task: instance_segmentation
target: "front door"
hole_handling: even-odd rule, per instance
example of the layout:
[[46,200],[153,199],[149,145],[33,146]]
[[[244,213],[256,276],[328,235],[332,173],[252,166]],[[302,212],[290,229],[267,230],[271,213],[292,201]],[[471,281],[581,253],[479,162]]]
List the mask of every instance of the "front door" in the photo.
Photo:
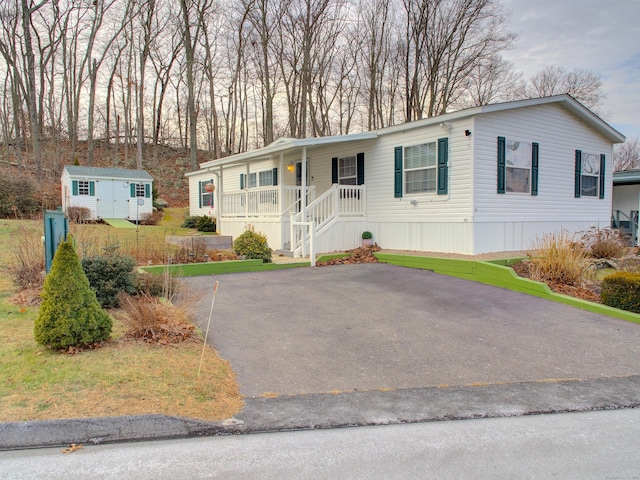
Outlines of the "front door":
[[128,182],[113,180],[100,180],[96,182],[96,193],[97,205],[96,210],[98,218],[128,218],[128,212],[129,186]]

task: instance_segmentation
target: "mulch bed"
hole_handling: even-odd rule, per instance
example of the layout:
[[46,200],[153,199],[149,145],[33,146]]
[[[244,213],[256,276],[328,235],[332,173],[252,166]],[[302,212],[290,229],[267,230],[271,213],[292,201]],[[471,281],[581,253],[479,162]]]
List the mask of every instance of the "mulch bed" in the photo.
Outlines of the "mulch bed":
[[[550,289],[556,293],[567,295],[576,298],[596,303],[601,303],[600,288],[598,284],[594,283],[586,283],[580,286],[562,284],[553,282],[546,282]],[[513,265],[512,267],[516,274],[521,277],[531,279],[531,276],[528,261],[522,261]]]
[[380,251],[382,249],[376,244],[371,245],[364,245],[355,249],[347,251],[345,257],[336,258],[326,261],[316,263],[316,266],[324,266],[346,264],[378,263],[378,259],[374,256],[374,252]]

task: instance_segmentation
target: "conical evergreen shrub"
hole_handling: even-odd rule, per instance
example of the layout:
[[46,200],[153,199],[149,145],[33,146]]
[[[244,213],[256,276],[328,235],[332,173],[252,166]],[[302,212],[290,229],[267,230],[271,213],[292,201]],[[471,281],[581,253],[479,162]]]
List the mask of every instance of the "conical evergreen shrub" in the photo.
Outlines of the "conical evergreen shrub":
[[45,279],[42,297],[42,301],[34,327],[34,335],[37,342],[55,349],[63,349],[71,346],[92,344],[106,339],[111,335],[112,321],[110,317],[100,306],[84,272],[77,254],[69,238],[58,246],[50,271]]

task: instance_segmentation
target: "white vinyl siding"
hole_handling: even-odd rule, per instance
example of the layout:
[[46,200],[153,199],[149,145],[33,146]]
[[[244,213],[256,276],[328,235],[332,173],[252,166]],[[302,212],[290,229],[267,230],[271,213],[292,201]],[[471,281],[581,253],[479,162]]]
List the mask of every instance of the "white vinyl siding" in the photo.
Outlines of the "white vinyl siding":
[[[609,222],[611,191],[605,192],[609,202],[598,201],[598,197],[589,197],[582,202],[574,197],[575,150],[602,152],[611,156],[612,144],[557,105],[540,105],[477,116],[474,131],[476,159],[475,165],[473,210],[475,222],[549,222],[554,221],[596,223],[604,226]],[[499,135],[508,138],[531,140],[539,145],[538,195],[499,195],[496,191],[497,176],[496,161],[496,139]],[[611,162],[607,162],[606,178],[611,178]],[[585,201],[593,206],[585,208]]]

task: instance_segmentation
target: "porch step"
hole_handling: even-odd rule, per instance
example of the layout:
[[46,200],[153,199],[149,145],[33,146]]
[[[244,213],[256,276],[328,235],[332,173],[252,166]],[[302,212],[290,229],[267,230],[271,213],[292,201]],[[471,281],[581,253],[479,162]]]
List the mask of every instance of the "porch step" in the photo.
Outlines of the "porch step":
[[293,252],[288,250],[283,250],[279,249],[274,251],[274,255],[277,256],[281,256],[293,258]]

